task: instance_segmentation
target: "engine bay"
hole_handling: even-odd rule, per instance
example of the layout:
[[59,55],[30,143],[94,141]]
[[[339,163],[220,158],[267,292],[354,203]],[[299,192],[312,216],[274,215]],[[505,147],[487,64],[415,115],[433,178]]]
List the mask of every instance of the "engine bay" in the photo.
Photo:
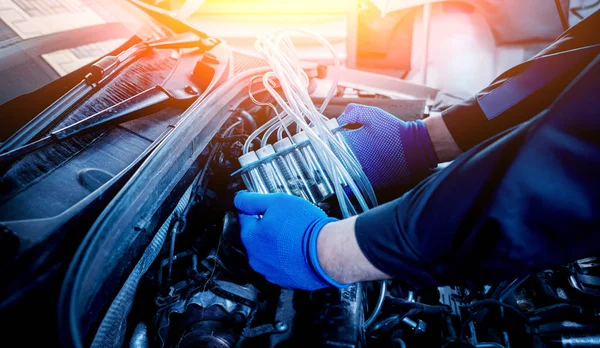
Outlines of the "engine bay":
[[[466,347],[512,347],[529,346],[586,347],[599,345],[600,265],[597,258],[584,259],[563,267],[496,284],[419,289],[397,280],[358,283],[343,289],[327,289],[310,292],[284,289],[269,283],[249,267],[239,235],[239,228],[232,202],[234,194],[245,187],[240,177],[230,175],[240,168],[236,160],[242,153],[243,141],[254,129],[273,117],[268,108],[255,106],[247,110],[237,108],[198,159],[201,169],[161,229],[165,229],[165,239],[156,259],[141,277],[126,325],[116,325],[118,318],[124,319],[123,307],[112,305],[93,341],[92,346],[119,338],[122,344],[134,347],[163,346],[171,347],[298,346],[340,346],[349,347],[372,346],[415,347],[423,346]],[[332,216],[340,216],[335,203],[326,200],[319,206]],[[374,95],[373,102],[390,100]]]
[[[127,100],[173,76],[181,90],[199,99],[195,102],[178,104],[116,127],[74,137],[23,159],[3,172],[3,236],[9,261],[20,256],[18,267],[7,262],[3,269],[6,279],[19,279],[18,285],[7,282],[4,292],[11,315],[24,311],[11,300],[33,289],[26,310],[38,312],[41,323],[58,316],[58,328],[43,327],[59,333],[63,345],[102,347],[305,347],[310,345],[348,347],[380,346],[387,347],[600,347],[600,258],[593,257],[500,283],[418,288],[398,279],[358,283],[340,289],[332,288],[308,292],[282,288],[267,281],[249,266],[232,197],[249,186],[240,174],[239,159],[248,151],[260,150],[266,143],[251,138],[252,133],[277,118],[276,101],[263,89],[251,95],[254,78],[270,71],[263,59],[241,53],[216,40],[203,39],[203,51],[167,48],[142,57],[89,99],[66,113],[68,117],[56,126],[74,123]],[[349,102],[377,106],[405,121],[421,119],[428,113],[437,90],[347,69],[329,70],[317,64],[306,67],[307,87],[313,93],[318,83],[332,73],[344,76],[345,81],[333,88],[332,99],[312,95],[308,101],[316,106],[331,101],[322,114],[330,119],[339,116]],[[314,202],[330,217],[345,218],[333,192]],[[272,132],[265,142],[275,144],[281,135]],[[36,234],[39,230],[51,240],[51,245]],[[57,196],[57,187],[69,187]],[[38,201],[41,195],[53,204]],[[20,322],[13,325],[27,331]]]

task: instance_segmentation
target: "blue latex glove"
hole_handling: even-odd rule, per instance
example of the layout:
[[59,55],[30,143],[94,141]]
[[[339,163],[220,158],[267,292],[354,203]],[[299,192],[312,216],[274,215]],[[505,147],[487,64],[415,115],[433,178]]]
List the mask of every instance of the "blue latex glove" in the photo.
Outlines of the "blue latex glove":
[[[269,281],[283,287],[306,290],[314,290],[332,286],[343,287],[324,272],[319,263],[316,248],[318,235],[324,225],[337,219],[327,217],[321,209],[298,197],[281,193],[273,194],[261,194],[242,191],[235,196],[234,203],[239,210],[239,219],[241,227],[241,239],[246,249],[250,266],[257,272],[261,274]],[[256,215],[262,215],[261,219]]]
[[436,167],[438,162],[434,149],[425,125],[421,120],[405,122],[379,108],[350,103],[338,119],[338,123],[342,125],[357,123],[362,125],[361,129],[343,131],[349,145],[360,162],[367,177],[375,190],[388,189],[406,189],[415,184],[429,174],[431,169]]

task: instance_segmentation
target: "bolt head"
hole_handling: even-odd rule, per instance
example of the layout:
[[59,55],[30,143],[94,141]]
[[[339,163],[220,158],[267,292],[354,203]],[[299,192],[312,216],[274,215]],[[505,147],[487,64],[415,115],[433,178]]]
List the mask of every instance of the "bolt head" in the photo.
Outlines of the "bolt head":
[[288,330],[288,325],[286,323],[282,322],[276,322],[274,325],[275,329],[280,332],[284,332]]

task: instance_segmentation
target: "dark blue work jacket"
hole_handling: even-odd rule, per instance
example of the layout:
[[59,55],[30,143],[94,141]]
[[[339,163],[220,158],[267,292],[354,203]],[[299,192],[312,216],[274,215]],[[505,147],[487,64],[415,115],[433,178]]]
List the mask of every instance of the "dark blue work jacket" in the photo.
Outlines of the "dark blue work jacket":
[[[384,272],[420,286],[474,282],[481,283],[506,279],[560,265],[581,258],[600,254],[600,55],[595,52],[546,108],[513,127],[488,138],[461,155],[449,166],[432,175],[401,197],[359,216],[356,225],[356,235],[362,251],[375,266]],[[494,117],[501,117],[492,103],[481,108]]]

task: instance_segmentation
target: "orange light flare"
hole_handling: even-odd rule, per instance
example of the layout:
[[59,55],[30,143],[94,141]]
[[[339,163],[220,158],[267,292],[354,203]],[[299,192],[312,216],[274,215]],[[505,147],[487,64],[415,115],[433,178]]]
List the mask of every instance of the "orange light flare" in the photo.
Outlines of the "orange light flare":
[[[205,0],[189,0],[170,3],[171,7],[178,16],[200,30],[223,39],[233,46],[244,51],[254,51],[254,42],[257,37],[283,29],[300,29],[314,32],[321,35],[333,45],[338,54],[341,61],[345,61],[347,49],[347,41],[353,24],[349,22],[350,14],[357,13],[359,9],[359,0]],[[300,33],[289,33],[297,49],[300,59],[326,63],[331,63],[331,54],[312,38]]]
[[206,0],[188,0],[186,1],[172,1],[172,8],[191,9],[196,8],[199,13],[217,13],[233,15],[259,15],[280,16],[317,15],[338,14],[343,13],[357,9],[359,5],[357,0]]

